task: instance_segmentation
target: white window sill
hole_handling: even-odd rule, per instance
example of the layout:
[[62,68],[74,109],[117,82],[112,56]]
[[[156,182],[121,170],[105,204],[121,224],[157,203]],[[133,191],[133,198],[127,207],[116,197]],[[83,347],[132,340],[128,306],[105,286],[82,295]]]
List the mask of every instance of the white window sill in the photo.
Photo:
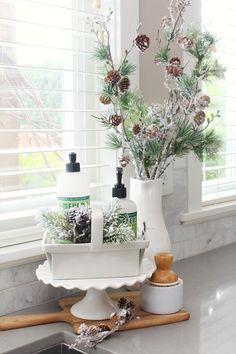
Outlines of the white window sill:
[[191,224],[204,222],[221,217],[232,215],[236,213],[236,202],[235,200],[233,201],[225,202],[212,205],[204,206],[199,210],[192,212],[184,213],[180,214],[180,222],[183,224]]
[[0,269],[5,268],[12,266],[17,266],[17,265],[29,263],[45,259],[45,255],[43,251],[42,252],[41,240],[30,242],[29,242],[11,246],[0,248]]

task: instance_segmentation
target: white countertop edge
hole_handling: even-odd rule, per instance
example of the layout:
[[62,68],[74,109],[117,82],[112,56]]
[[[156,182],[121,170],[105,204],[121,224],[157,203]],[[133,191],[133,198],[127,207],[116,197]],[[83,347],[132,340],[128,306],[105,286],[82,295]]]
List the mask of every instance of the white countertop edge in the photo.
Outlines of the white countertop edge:
[[199,223],[218,218],[232,215],[236,213],[236,201],[232,201],[228,202],[220,203],[214,205],[204,206],[200,209],[198,210],[185,213],[181,213],[179,219],[182,224],[192,224]]

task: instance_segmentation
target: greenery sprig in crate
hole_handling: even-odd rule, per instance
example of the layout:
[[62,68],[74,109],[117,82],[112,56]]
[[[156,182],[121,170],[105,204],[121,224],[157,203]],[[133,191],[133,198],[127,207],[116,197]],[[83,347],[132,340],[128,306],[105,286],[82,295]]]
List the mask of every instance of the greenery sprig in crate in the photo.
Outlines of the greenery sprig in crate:
[[[74,243],[79,244],[91,242],[91,215],[92,211],[90,207],[86,205],[81,205],[81,206],[63,210],[55,210],[45,209],[40,211],[36,218],[37,222],[44,230],[49,232],[52,242],[57,243],[66,244]],[[103,243],[112,243],[119,244],[135,240],[136,236],[132,228],[129,224],[128,219],[121,223],[119,216],[120,207],[118,198],[113,198],[112,202],[109,205],[103,212]]]

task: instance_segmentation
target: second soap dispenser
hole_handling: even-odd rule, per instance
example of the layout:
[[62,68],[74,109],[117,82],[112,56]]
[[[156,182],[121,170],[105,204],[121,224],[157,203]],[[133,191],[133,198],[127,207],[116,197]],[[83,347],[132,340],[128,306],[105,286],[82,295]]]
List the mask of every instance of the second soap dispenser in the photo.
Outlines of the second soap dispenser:
[[122,182],[123,170],[121,167],[117,167],[117,182],[112,189],[112,196],[113,198],[117,198],[119,199],[120,209],[119,219],[121,223],[122,222],[128,219],[128,221],[134,232],[136,236],[137,234],[137,211],[136,204],[132,201],[127,198],[127,190],[125,186]]

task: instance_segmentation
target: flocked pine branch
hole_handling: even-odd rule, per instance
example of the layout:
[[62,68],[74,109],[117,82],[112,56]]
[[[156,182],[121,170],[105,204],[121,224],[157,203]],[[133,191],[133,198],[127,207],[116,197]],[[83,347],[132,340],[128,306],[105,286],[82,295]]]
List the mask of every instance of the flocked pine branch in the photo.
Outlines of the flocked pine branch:
[[[109,147],[115,149],[122,149],[123,155],[119,158],[119,162],[124,168],[131,160],[134,164],[137,178],[144,179],[154,179],[162,177],[169,165],[175,158],[184,156],[192,151],[200,160],[206,153],[214,158],[220,146],[220,140],[217,134],[209,127],[214,119],[218,119],[219,115],[218,110],[209,117],[207,110],[210,106],[211,100],[207,93],[202,91],[202,81],[224,78],[224,68],[217,60],[214,53],[217,38],[208,31],[202,31],[192,26],[183,27],[185,12],[190,4],[189,0],[170,0],[168,8],[168,14],[161,19],[160,27],[157,38],[157,50],[153,61],[165,72],[164,85],[168,88],[168,93],[164,102],[152,104],[149,108],[141,93],[130,89],[131,75],[136,68],[129,60],[129,54],[135,47],[142,53],[148,49],[150,41],[149,37],[144,34],[140,34],[140,25],[129,49],[125,51],[124,56],[120,63],[116,63],[112,55],[109,31],[109,20],[104,22],[95,21],[97,30],[93,30],[97,39],[97,47],[95,51],[95,56],[103,65],[100,102],[109,108],[106,115],[102,114],[97,119],[110,130],[107,137]],[[193,64],[189,68],[189,60],[185,66],[174,52],[177,44],[183,53],[192,58]],[[104,42],[101,42],[99,33],[105,33]],[[110,15],[106,18],[110,19]]]
[[123,142],[121,136],[114,131],[112,130],[106,134],[106,143],[108,148],[113,150],[117,150],[123,147]]
[[136,71],[136,65],[134,65],[134,64],[127,61],[124,61],[120,66],[119,71],[122,77],[123,76],[128,76],[132,74]]
[[[64,210],[58,210],[56,211],[48,209],[41,210],[36,217],[37,223],[46,231],[48,231],[48,236],[52,242],[60,242],[69,241],[72,243],[91,243],[91,218],[92,216],[90,207],[86,205],[81,205],[79,206]],[[104,230],[103,239],[103,243],[112,243],[119,244],[135,240],[136,236],[132,228],[129,223],[128,216],[126,220],[120,219],[120,207],[119,200],[114,197],[108,209],[103,212],[103,226]]]
[[109,336],[110,336],[120,329],[120,327],[127,321],[131,321],[134,317],[134,310],[135,306],[133,302],[126,298],[123,297],[118,300],[116,308],[118,309],[111,315],[109,327],[107,324],[101,323],[97,325],[91,324],[93,325],[87,325],[83,322],[79,327],[77,335],[74,343],[69,347],[76,349],[80,348],[81,344],[88,348],[92,348]]
[[104,214],[104,232],[103,239],[104,243],[113,243],[118,244],[136,240],[136,236],[132,228],[129,224],[128,222],[128,218],[127,217],[127,222],[124,222],[124,220],[120,221],[119,217],[120,211],[120,206],[118,198],[113,198],[113,199],[110,205]]

